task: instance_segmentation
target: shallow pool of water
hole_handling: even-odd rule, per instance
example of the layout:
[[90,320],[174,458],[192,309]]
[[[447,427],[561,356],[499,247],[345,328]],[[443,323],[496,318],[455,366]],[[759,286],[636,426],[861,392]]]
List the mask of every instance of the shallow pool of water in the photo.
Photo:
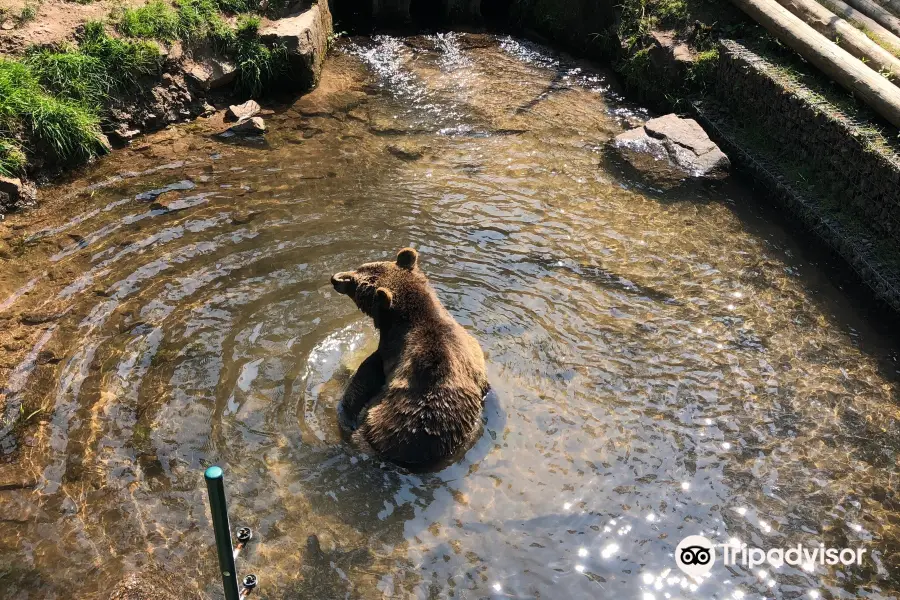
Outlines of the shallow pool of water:
[[[0,584],[10,598],[100,597],[124,574],[153,560],[186,579],[186,597],[220,594],[202,473],[217,463],[225,468],[234,524],[251,525],[258,535],[241,568],[260,574],[262,598],[816,598],[895,598],[900,586],[896,347],[797,245],[774,217],[757,213],[758,199],[735,183],[661,191],[637,181],[605,151],[608,139],[647,116],[620,98],[608,73],[511,39],[452,35],[346,40],[331,54],[319,90],[269,115],[266,141],[221,141],[198,125],[172,129],[115,155],[47,194],[56,203],[7,222],[0,290],[4,394],[0,449]],[[413,474],[361,455],[338,439],[333,410],[343,383],[374,342],[376,333],[349,301],[331,291],[330,274],[391,256],[404,245],[414,245],[443,303],[484,346],[493,390],[487,404],[485,433],[462,461],[437,473]],[[709,578],[690,581],[674,565],[677,541],[690,534],[766,548],[797,545],[867,548],[862,566],[716,567]],[[325,556],[313,556],[305,540],[317,534]]]

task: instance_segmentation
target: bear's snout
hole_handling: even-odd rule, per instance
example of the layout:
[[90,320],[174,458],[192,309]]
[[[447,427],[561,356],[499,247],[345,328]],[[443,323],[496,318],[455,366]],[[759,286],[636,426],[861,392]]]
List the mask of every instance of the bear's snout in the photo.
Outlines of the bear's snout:
[[331,283],[336,291],[343,294],[351,294],[355,285],[355,279],[352,273],[348,272],[335,273],[331,278]]

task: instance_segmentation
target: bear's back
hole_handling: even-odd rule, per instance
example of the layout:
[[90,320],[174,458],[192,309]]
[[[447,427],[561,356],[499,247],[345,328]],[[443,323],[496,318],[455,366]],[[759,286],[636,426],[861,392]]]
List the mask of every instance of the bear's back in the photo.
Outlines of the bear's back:
[[470,443],[480,430],[484,396],[488,387],[482,350],[475,339],[451,318],[440,318],[421,323],[404,332],[404,342],[394,369],[388,376],[387,386],[380,402],[369,410],[360,432],[377,452],[397,462],[408,464],[425,464],[445,460]]

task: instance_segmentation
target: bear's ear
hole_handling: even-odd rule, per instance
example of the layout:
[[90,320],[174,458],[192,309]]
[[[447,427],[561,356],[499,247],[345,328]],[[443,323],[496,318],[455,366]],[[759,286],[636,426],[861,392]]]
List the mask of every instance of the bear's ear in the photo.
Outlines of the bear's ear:
[[383,287],[377,288],[375,297],[376,305],[379,309],[388,309],[392,306],[393,295],[388,289]]
[[408,270],[412,270],[416,266],[418,255],[417,251],[412,248],[404,248],[399,251],[397,257],[396,264],[400,267]]

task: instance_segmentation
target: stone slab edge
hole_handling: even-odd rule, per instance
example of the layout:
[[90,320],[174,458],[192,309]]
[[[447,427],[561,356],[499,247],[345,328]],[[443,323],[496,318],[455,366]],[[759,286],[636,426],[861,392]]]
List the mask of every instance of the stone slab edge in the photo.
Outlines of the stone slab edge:
[[329,40],[333,33],[333,21],[327,0],[317,0],[319,1],[304,11],[285,16],[264,26],[259,33],[262,41],[270,44],[283,43],[287,48],[293,71],[294,87],[301,91],[311,91],[318,83],[329,44]]

